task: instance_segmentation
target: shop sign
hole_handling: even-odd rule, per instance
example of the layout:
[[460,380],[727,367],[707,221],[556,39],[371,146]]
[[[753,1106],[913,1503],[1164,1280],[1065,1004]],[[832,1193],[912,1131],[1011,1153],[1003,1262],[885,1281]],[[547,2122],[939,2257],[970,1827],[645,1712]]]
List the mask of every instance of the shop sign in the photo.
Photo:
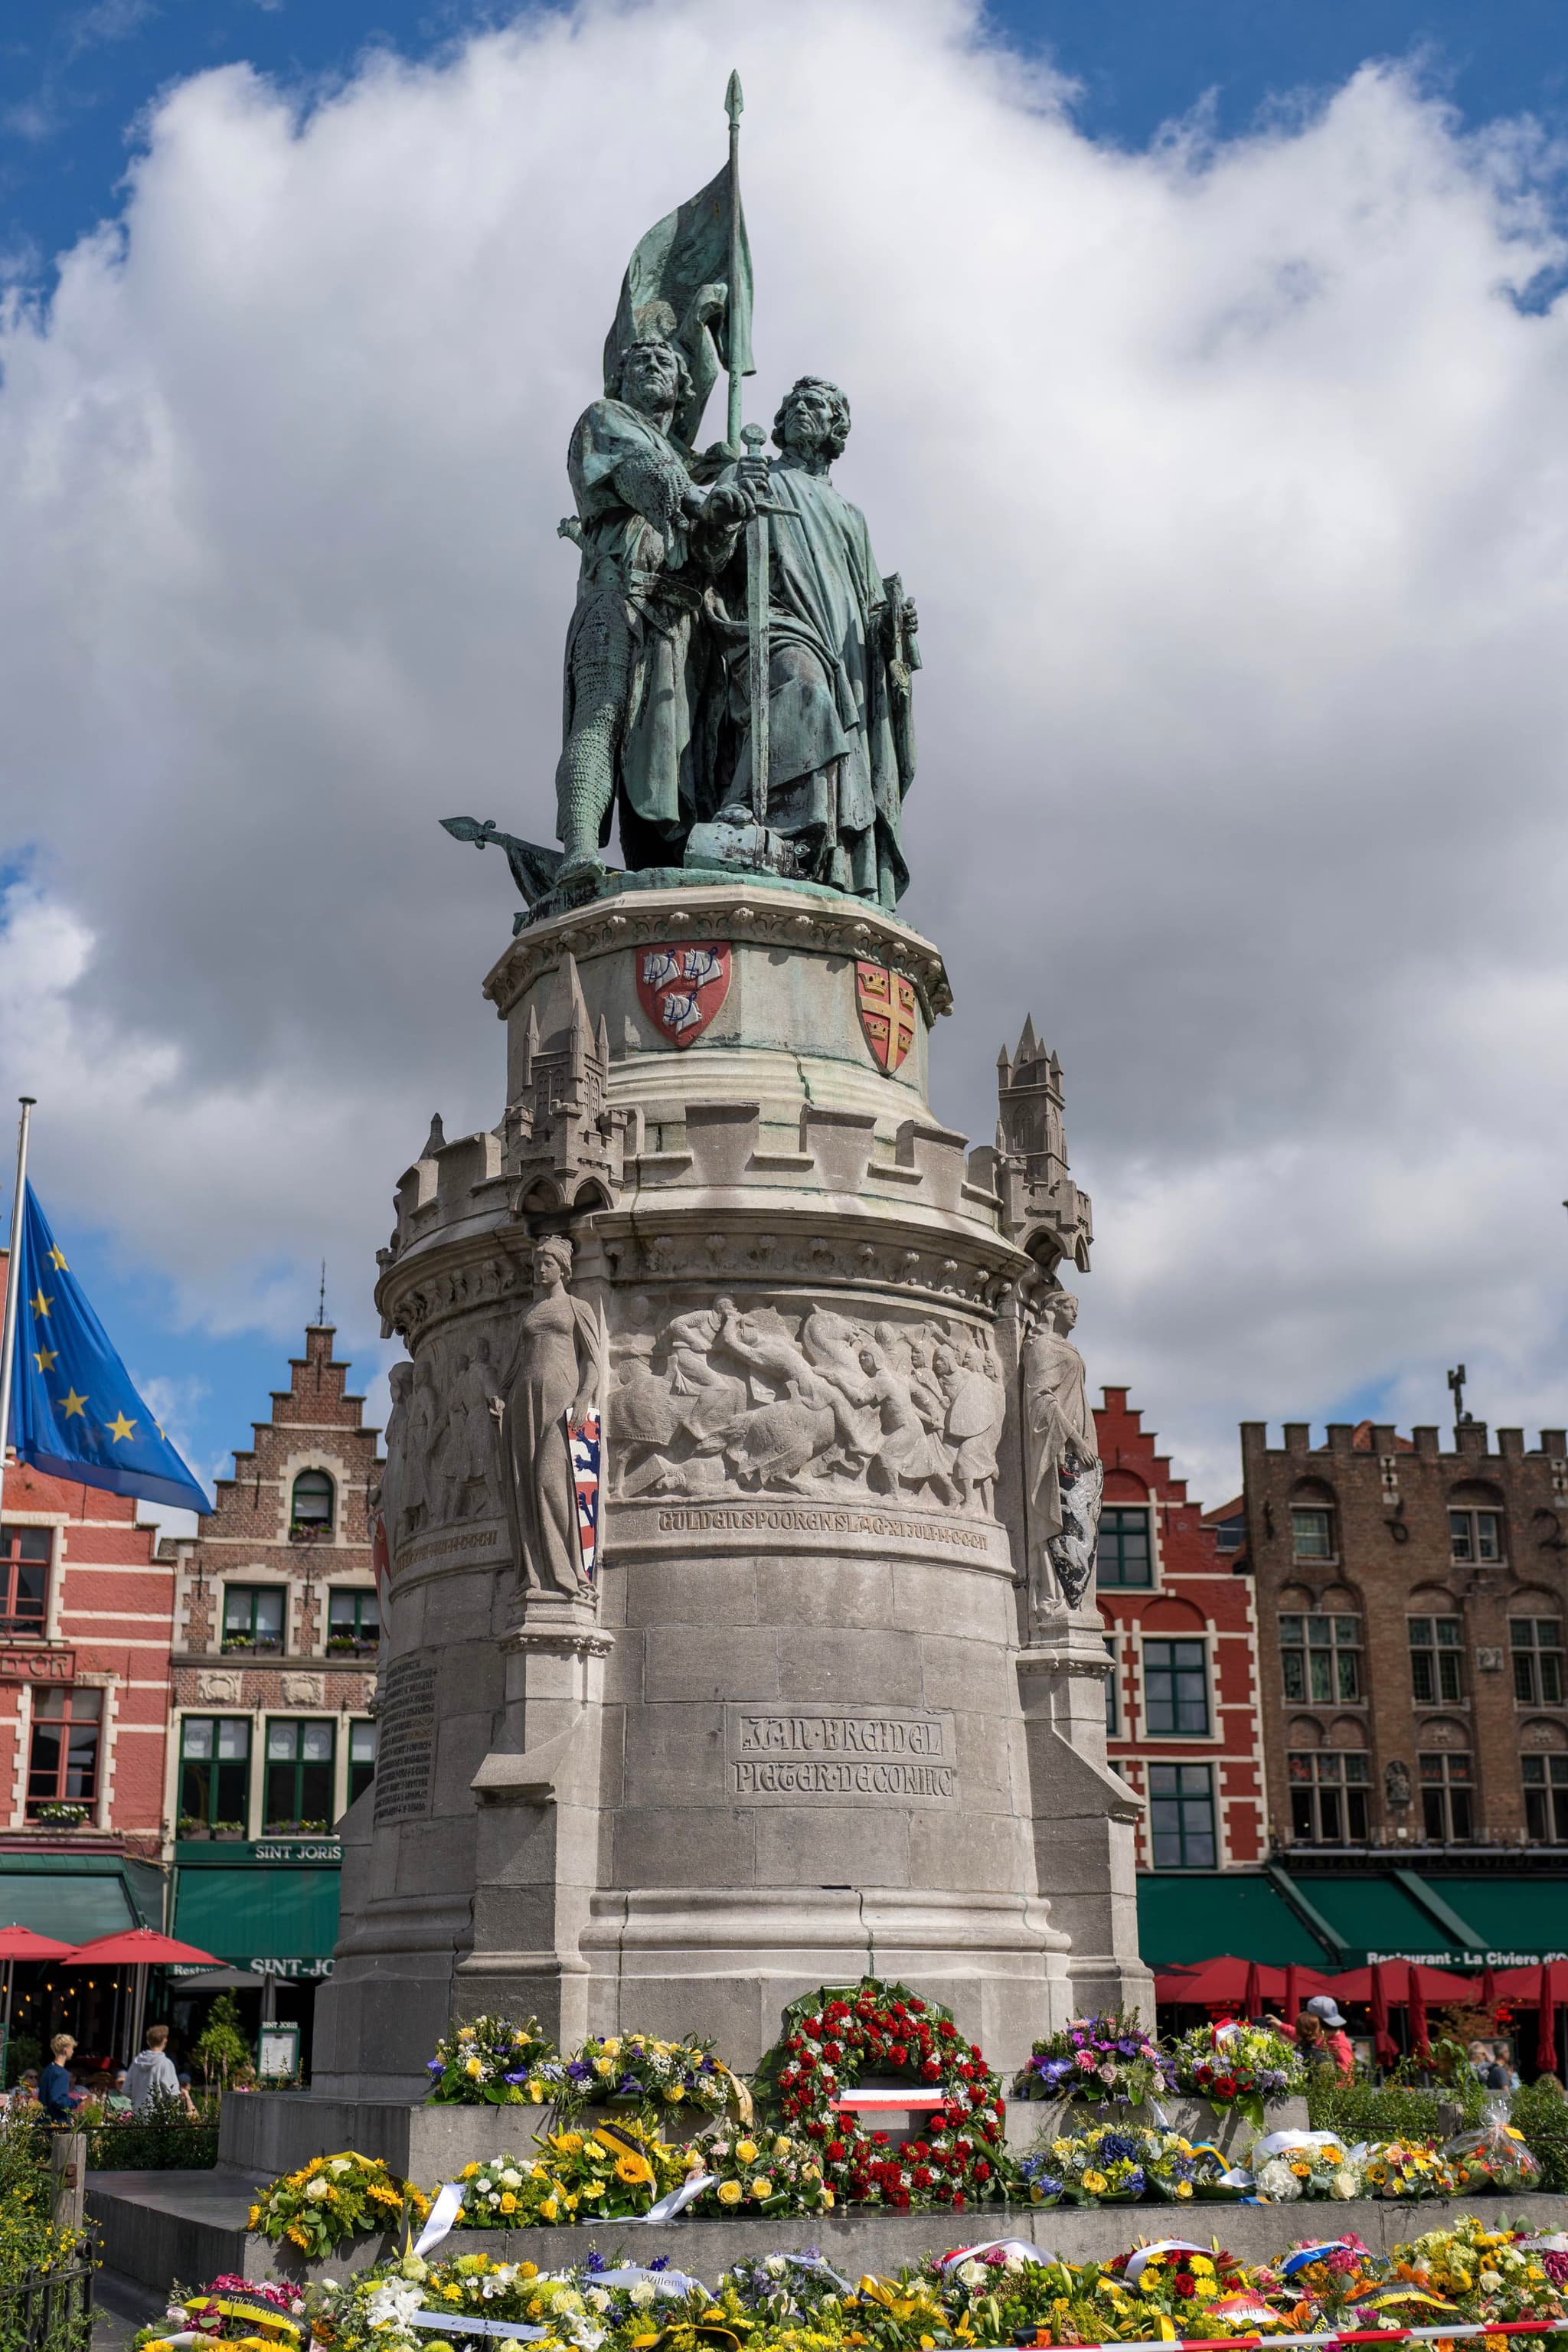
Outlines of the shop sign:
[[[259,1977],[270,1976],[288,1980],[318,1980],[331,1978],[334,1964],[331,1958],[251,1958],[216,1963],[217,1967],[247,1971]],[[184,1979],[209,1976],[216,1972],[214,1964],[172,1964],[165,1972],[174,1979]]]
[[177,1842],[174,1860],[183,1866],[214,1865],[230,1867],[252,1864],[340,1866],[343,1858],[341,1842],[332,1836],[264,1839],[254,1843],[231,1838],[184,1839]]
[[2,1647],[0,1651],[0,1682],[43,1683],[71,1683],[76,1676],[76,1652],[65,1649],[36,1649],[29,1647]]
[[1568,1958],[1568,1954],[1562,1951],[1529,1951],[1514,1949],[1468,1950],[1456,1951],[1447,1948],[1438,1950],[1416,1951],[1368,1950],[1367,1964],[1371,1966],[1394,1962],[1432,1967],[1459,1972],[1492,1969],[1541,1966]]

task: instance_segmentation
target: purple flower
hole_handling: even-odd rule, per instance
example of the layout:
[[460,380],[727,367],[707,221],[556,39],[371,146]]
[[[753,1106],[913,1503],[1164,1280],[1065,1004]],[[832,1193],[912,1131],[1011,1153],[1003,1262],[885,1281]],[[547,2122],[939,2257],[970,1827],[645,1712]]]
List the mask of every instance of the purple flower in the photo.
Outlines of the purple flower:
[[426,2070],[436,2075],[441,2074],[445,2070],[444,2062],[439,2058],[432,2058],[426,2064]]
[[670,2257],[667,2254],[659,2254],[653,2258],[647,2266],[651,2272],[662,2272],[670,2266]]
[[608,2269],[610,2265],[606,2259],[595,2248],[587,2254],[583,2268],[587,2274],[595,2275]]
[[527,2082],[529,2075],[527,2068],[521,2068],[516,2071],[506,2074],[503,2077],[504,2082],[511,2085],[520,2085]]
[[573,2080],[579,2083],[592,2081],[592,2070],[588,2063],[580,2060],[574,2060],[566,2066],[566,2073]]

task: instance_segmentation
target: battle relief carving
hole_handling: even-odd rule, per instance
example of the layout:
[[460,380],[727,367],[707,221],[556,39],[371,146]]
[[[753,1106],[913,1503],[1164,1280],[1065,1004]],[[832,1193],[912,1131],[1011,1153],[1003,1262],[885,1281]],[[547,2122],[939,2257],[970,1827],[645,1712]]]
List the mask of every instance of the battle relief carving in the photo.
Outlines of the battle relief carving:
[[828,1497],[868,1494],[919,1499],[990,1515],[1007,1397],[988,1332],[952,1318],[859,1321],[818,1305],[808,1309],[721,1298],[656,1325],[647,1298],[637,1296],[612,1350],[617,1380],[609,1408],[613,1492],[625,1500],[668,1495],[707,1496],[738,1489]]
[[390,1559],[395,1560],[399,1546],[422,1528],[473,1518],[500,1518],[504,1513],[496,1425],[490,1401],[499,1384],[493,1340],[483,1333],[452,1341],[433,1341],[416,1364],[398,1364],[391,1370],[392,1407],[384,1433],[385,1464],[373,1505],[382,1517]]

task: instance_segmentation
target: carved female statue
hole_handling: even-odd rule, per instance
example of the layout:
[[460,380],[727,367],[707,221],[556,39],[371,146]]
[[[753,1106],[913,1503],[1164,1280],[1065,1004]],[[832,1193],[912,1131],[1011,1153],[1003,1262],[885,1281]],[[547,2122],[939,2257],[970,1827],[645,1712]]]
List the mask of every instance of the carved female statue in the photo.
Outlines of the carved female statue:
[[534,1255],[534,1300],[521,1318],[512,1360],[503,1384],[499,1427],[503,1478],[515,1554],[529,1591],[580,1598],[588,1589],[580,1570],[574,1477],[565,1424],[605,1406],[605,1368],[599,1319],[593,1309],[568,1291],[574,1250],[564,1237],[550,1236],[538,1243]]
[[1040,1303],[1040,1318],[1023,1350],[1024,1423],[1027,1471],[1031,1593],[1037,1607],[1047,1601],[1047,1560],[1053,1566],[1070,1606],[1080,1601],[1091,1569],[1103,1477],[1084,1363],[1069,1336],[1077,1319],[1078,1300],[1065,1290],[1049,1293]]

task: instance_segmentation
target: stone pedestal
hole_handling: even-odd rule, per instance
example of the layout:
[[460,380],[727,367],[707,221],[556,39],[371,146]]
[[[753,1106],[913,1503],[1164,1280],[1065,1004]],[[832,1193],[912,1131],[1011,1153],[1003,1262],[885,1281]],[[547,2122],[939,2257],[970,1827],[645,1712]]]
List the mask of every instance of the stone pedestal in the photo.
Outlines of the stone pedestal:
[[[1028,1605],[1017,1342],[1019,1301],[1053,1266],[1074,1194],[1064,1167],[965,1147],[927,1103],[928,1031],[950,1000],[939,954],[907,927],[855,901],[748,880],[664,888],[616,895],[525,929],[485,984],[508,1028],[508,1100],[495,1130],[432,1144],[403,1178],[377,1298],[413,1355],[412,1387],[389,1441],[393,1559],[378,1782],[345,1822],[344,1917],[334,1977],[317,2005],[316,2084],[341,2097],[411,2095],[450,2016],[531,2010],[560,2040],[623,2028],[711,2034],[731,2063],[753,2064],[797,1992],[875,1971],[944,2000],[1003,2067],[1088,2002],[1152,2002],[1137,1955],[1131,1869],[1134,1798],[1104,1765],[1103,1651],[1096,1615]],[[486,1395],[504,1391],[542,1234],[572,1241],[572,1296],[608,1337],[600,1555],[593,1593],[529,1591]]]

